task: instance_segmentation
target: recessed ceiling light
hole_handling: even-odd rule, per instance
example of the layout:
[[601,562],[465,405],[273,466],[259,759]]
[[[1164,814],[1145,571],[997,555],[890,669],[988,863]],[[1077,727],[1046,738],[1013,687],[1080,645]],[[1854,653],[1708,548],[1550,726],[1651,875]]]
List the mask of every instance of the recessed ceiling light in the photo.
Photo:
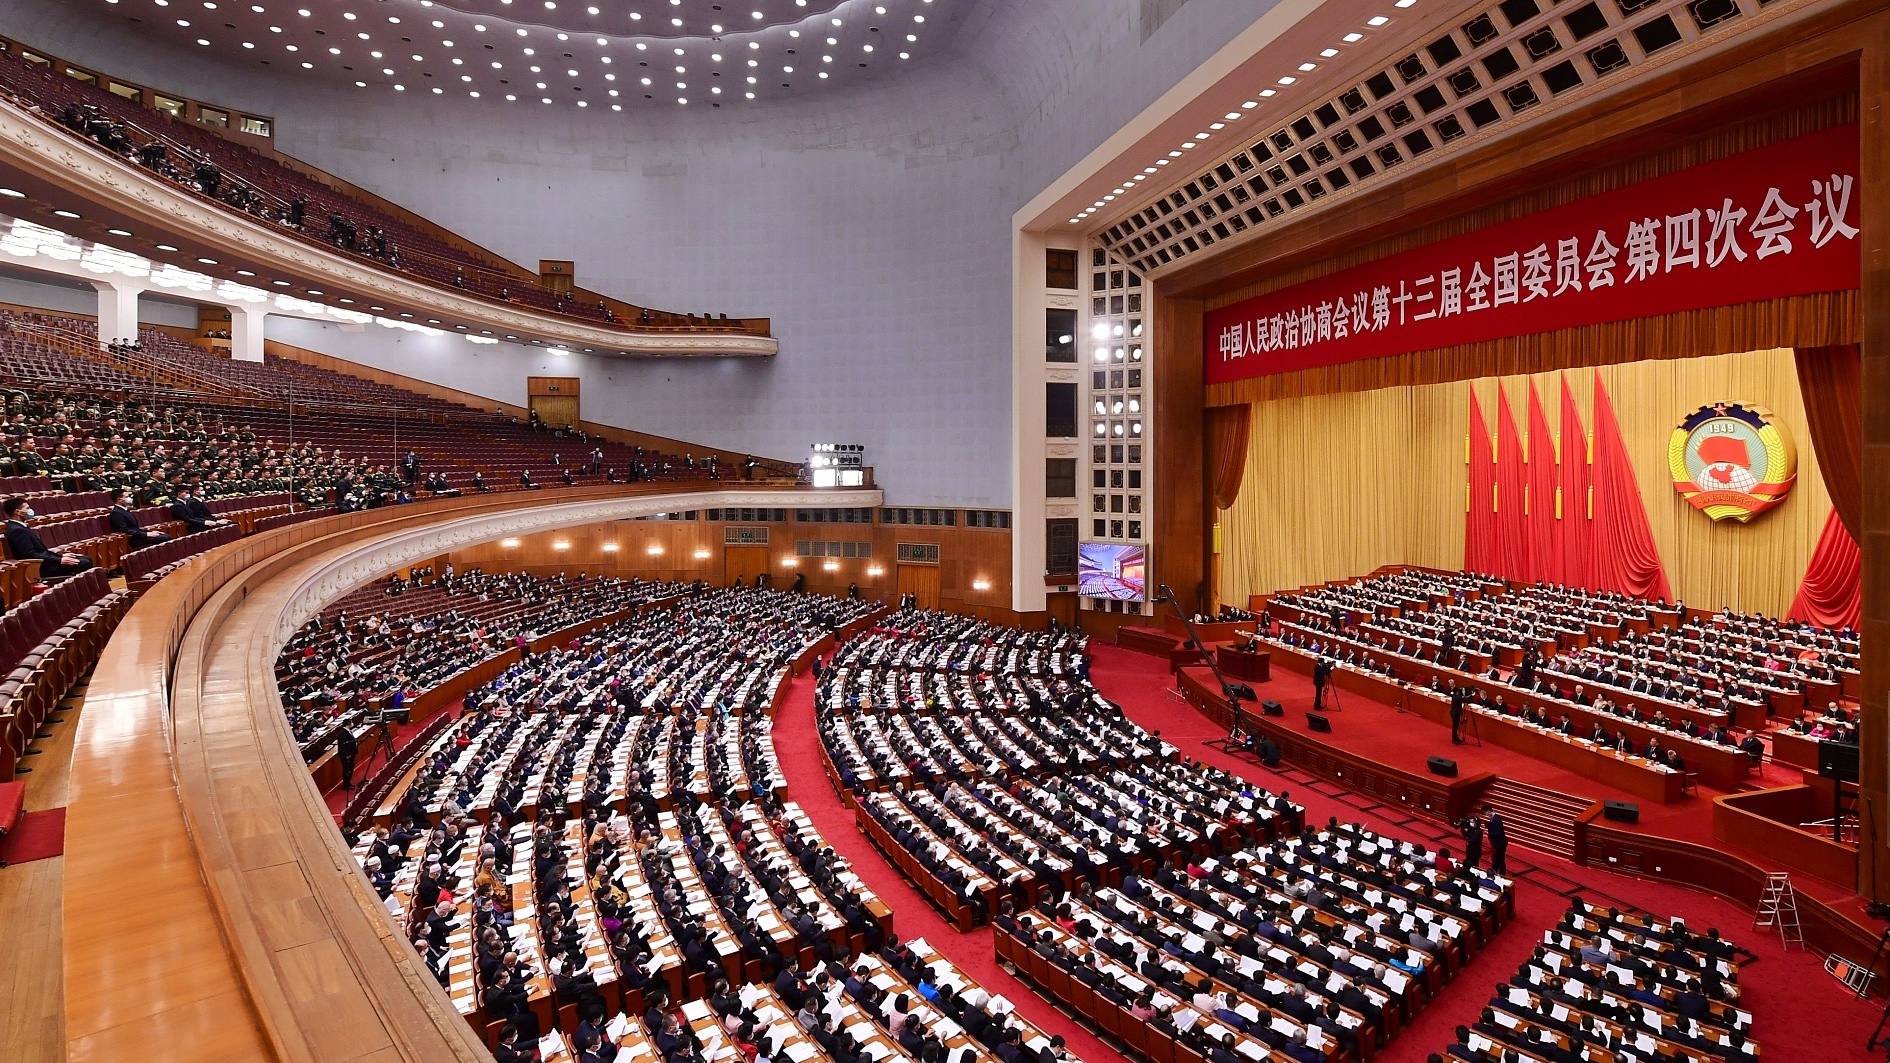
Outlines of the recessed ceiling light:
[[1375,27],[1381,27],[1385,25],[1390,21],[1388,17],[1384,16],[1375,16],[1368,20],[1368,26]]
[[112,228],[107,230],[111,235],[123,237],[131,237],[133,234],[129,231],[118,228]]
[[0,187],[0,196],[4,196],[10,198],[25,198],[25,193],[12,188]]
[[340,297],[337,301],[343,304],[353,305],[354,301],[352,298],[344,297]]
[[286,287],[290,285],[290,281],[282,279],[275,279],[272,283],[277,286],[281,286]]
[[240,276],[251,277],[255,276],[255,272],[245,269],[239,269],[235,272]]
[[314,289],[307,289],[306,294],[313,296],[321,296],[325,293],[320,290]]
[[1337,56],[1339,53],[1338,49],[1334,48],[1328,48],[1322,50],[1320,53],[1321,57],[1330,58]]
[[168,252],[176,252],[180,249],[176,247],[168,244],[158,244],[154,245],[157,250]]
[[1351,32],[1344,35],[1341,40],[1345,43],[1355,43],[1363,39],[1363,34],[1355,32]]
[[51,212],[56,216],[69,219],[79,219],[80,215],[72,211],[61,209]]
[[1309,72],[1317,69],[1317,65],[1311,62],[1307,62],[1299,65],[1298,69],[1302,72]]
[[206,265],[217,265],[218,261],[212,258],[204,257],[198,257],[196,262]]

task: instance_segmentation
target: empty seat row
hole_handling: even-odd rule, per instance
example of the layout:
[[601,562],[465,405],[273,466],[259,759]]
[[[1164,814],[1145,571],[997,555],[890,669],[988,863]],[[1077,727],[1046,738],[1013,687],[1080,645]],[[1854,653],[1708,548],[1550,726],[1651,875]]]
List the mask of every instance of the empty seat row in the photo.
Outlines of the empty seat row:
[[114,591],[103,571],[92,568],[0,615],[0,669],[8,673],[0,685],[0,782],[12,781],[30,744],[52,709],[93,662],[135,596],[131,591]]
[[187,535],[162,543],[129,552],[123,558],[124,575],[129,588],[140,593],[190,559],[203,552],[241,538],[242,532],[238,526],[230,525],[191,535]]

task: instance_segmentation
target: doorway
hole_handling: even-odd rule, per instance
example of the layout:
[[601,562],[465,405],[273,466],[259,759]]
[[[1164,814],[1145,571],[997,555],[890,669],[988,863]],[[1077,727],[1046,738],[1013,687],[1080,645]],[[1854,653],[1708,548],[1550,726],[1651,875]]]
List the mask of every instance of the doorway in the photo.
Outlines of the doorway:
[[897,564],[897,589],[900,597],[910,594],[914,596],[918,608],[928,610],[939,608],[940,566],[908,564]]

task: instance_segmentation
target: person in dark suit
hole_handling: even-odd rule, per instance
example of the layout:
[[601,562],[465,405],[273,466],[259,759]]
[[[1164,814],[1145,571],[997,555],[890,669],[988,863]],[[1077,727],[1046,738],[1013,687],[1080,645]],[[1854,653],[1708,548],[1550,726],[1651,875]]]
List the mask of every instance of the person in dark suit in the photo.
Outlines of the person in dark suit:
[[214,528],[228,526],[234,522],[225,519],[217,518],[196,495],[193,488],[187,484],[179,487],[175,501],[171,504],[170,511],[173,519],[186,522],[188,534],[196,534]]
[[1315,662],[1312,675],[1315,691],[1313,710],[1321,712],[1324,708],[1324,698],[1329,677],[1336,664],[1331,659],[1321,656]]
[[170,541],[170,536],[165,533],[143,529],[135,514],[131,510],[133,495],[128,491],[123,491],[116,496],[108,515],[112,532],[128,535],[130,549],[138,549]]
[[358,743],[349,727],[343,726],[338,733],[336,743],[336,753],[343,775],[342,790],[353,790],[352,777],[358,754]]
[[1461,687],[1452,690],[1449,707],[1449,715],[1451,726],[1451,740],[1453,744],[1462,744],[1463,740],[1460,736],[1461,727],[1466,711],[1466,703],[1468,699],[1468,691]]
[[1499,814],[1493,810],[1489,810],[1485,826],[1485,832],[1489,839],[1492,860],[1491,869],[1495,874],[1507,874],[1506,863],[1507,838],[1503,822]]
[[1481,858],[1484,832],[1477,818],[1473,815],[1465,818],[1462,831],[1465,842],[1464,866],[1474,869],[1479,865]]
[[17,496],[6,500],[0,507],[5,517],[5,539],[9,555],[16,560],[38,559],[41,563],[40,576],[42,580],[60,579],[74,575],[92,567],[94,561],[82,554],[53,552],[25,522],[35,515],[25,499]]

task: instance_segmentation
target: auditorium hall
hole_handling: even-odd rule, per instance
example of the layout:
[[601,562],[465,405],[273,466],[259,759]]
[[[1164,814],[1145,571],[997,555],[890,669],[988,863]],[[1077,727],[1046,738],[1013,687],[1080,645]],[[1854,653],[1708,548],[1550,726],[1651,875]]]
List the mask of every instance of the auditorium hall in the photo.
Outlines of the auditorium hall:
[[1890,0],[7,0],[0,9],[0,810],[0,1060],[36,1063],[1757,1063],[1890,1058],[1890,39]]

